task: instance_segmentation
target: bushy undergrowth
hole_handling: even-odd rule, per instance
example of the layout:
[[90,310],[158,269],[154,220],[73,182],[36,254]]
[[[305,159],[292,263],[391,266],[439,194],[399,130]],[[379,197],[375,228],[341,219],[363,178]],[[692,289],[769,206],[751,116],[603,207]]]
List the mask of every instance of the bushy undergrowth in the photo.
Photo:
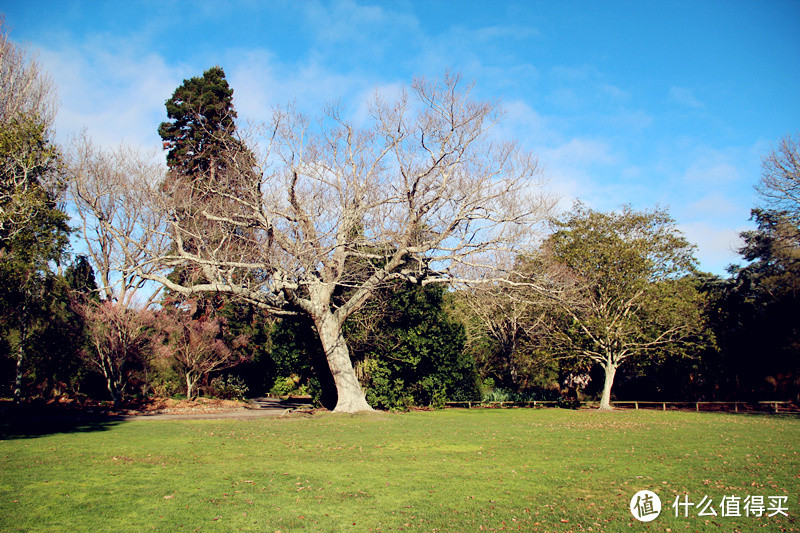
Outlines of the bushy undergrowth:
[[210,384],[209,391],[212,396],[223,399],[236,400],[243,400],[247,397],[249,390],[243,379],[234,375],[226,375],[214,378]]

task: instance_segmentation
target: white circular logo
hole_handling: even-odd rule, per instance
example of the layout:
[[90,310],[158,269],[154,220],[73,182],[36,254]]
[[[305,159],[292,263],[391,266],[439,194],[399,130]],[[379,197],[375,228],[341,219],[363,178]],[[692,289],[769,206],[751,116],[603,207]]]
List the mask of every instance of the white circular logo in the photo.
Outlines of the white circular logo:
[[661,511],[661,501],[657,494],[648,490],[643,490],[636,493],[632,498],[630,502],[630,511],[636,519],[642,522],[649,522],[658,517]]

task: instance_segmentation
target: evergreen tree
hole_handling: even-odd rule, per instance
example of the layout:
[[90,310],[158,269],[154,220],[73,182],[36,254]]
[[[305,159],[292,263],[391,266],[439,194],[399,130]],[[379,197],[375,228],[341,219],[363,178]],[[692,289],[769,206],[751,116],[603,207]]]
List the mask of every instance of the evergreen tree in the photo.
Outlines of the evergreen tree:
[[40,328],[48,323],[48,307],[53,298],[52,289],[55,282],[51,265],[61,263],[65,256],[69,231],[66,214],[56,203],[62,190],[60,158],[58,152],[49,139],[45,125],[34,116],[21,115],[0,125],[0,288],[0,314],[3,318],[5,345],[16,362],[14,376],[14,398],[18,403],[23,396],[24,378],[28,370],[33,340]]
[[[168,120],[160,125],[158,131],[166,148],[169,171],[163,186],[172,203],[172,212],[192,237],[175,239],[174,247],[197,252],[200,246],[197,241],[211,242],[219,256],[227,258],[247,253],[247,230],[234,224],[209,217],[203,213],[224,212],[227,219],[237,212],[237,199],[241,197],[248,176],[252,176],[255,158],[237,136],[233,103],[233,90],[229,86],[222,68],[215,65],[202,75],[185,80],[166,103]],[[256,311],[249,305],[222,294],[197,295],[189,299],[168,291],[162,303],[169,306],[183,305],[191,310],[188,314],[181,314],[187,325],[203,322],[224,324],[220,333],[227,347],[240,335],[254,335],[257,339],[263,332],[253,332],[254,325],[239,321],[253,316]],[[189,285],[206,281],[201,269],[180,264],[171,272],[170,279]],[[238,361],[246,361],[254,355],[239,348],[234,351]]]
[[800,401],[800,329],[797,318],[800,314],[800,136],[787,136],[762,161],[763,174],[757,188],[762,205],[752,211],[752,218],[757,224],[757,229],[741,233],[744,244],[739,252],[748,263],[745,267],[732,267],[733,278],[726,283],[718,295],[719,308],[718,333],[727,364],[733,377],[730,389],[735,396],[763,399],[783,398]]
[[381,408],[404,408],[412,405],[442,407],[446,401],[473,400],[478,399],[477,376],[474,361],[464,350],[465,338],[464,327],[449,316],[445,307],[445,288],[440,285],[422,286],[399,282],[385,289],[374,305],[358,313],[346,328],[353,350],[355,365],[370,405]]
[[195,77],[185,80],[166,102],[167,115],[170,120],[162,123],[157,130],[168,150],[167,163],[170,169],[189,176],[201,176],[213,169],[215,165],[219,164],[220,154],[226,150],[234,138],[236,113],[232,104],[233,90],[229,87],[222,67],[215,66],[205,71],[202,77]]

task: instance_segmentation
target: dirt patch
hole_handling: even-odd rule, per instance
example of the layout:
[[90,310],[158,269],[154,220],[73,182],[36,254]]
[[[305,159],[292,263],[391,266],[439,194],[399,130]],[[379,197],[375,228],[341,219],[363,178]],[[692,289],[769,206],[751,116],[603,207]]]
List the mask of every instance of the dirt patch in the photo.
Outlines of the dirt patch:
[[169,398],[151,398],[141,404],[118,410],[117,414],[128,416],[162,414],[208,414],[234,411],[253,408],[252,404],[240,401],[202,398],[191,400],[180,400]]
[[74,398],[60,397],[48,400],[36,399],[24,402],[21,406],[15,406],[10,399],[0,399],[0,415],[13,415],[26,417],[43,415],[86,416],[101,416],[120,417],[169,414],[203,415],[236,412],[260,408],[251,402],[204,398],[190,400],[155,397],[139,400],[128,401],[119,407],[114,407],[111,402],[86,399],[79,400]]
[[100,402],[93,400],[76,401],[73,397],[47,400],[35,399],[16,407],[10,399],[0,399],[0,439],[39,436],[54,433],[101,430],[127,420],[201,420],[244,419],[311,416],[326,410],[313,407],[308,399],[278,398],[259,398],[247,402],[202,398],[195,400],[179,400],[168,398],[151,398],[134,403],[130,402],[120,408],[113,408],[112,402]]

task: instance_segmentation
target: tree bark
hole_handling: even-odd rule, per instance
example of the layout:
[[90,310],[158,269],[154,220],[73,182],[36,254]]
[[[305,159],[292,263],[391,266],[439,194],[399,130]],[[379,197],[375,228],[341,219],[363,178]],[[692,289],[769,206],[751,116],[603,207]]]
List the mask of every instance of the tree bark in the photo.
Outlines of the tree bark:
[[107,382],[107,387],[113,402],[115,409],[121,405],[121,394],[120,379],[116,375],[112,361],[108,356],[101,356],[102,366],[103,372]]
[[333,412],[354,413],[360,411],[373,411],[367,402],[351,362],[348,348],[342,333],[342,323],[331,313],[327,312],[321,316],[313,318],[337,391],[337,402]]
[[194,392],[197,381],[199,381],[199,377],[195,378],[191,375],[191,372],[186,372],[185,376],[187,388],[187,399],[191,401],[194,397]]
[[20,317],[19,343],[17,353],[16,369],[14,395],[14,404],[19,405],[22,400],[22,391],[23,385],[24,369],[26,354],[25,350],[27,341],[28,311],[27,301],[22,303]]
[[17,351],[16,372],[15,378],[14,399],[14,403],[18,405],[22,402],[22,391],[24,371],[25,347],[26,338],[24,325],[20,333],[20,339]]
[[612,410],[613,408],[610,403],[611,393],[614,377],[618,366],[619,365],[611,362],[609,362],[603,365],[605,372],[605,380],[599,408],[601,410]]

